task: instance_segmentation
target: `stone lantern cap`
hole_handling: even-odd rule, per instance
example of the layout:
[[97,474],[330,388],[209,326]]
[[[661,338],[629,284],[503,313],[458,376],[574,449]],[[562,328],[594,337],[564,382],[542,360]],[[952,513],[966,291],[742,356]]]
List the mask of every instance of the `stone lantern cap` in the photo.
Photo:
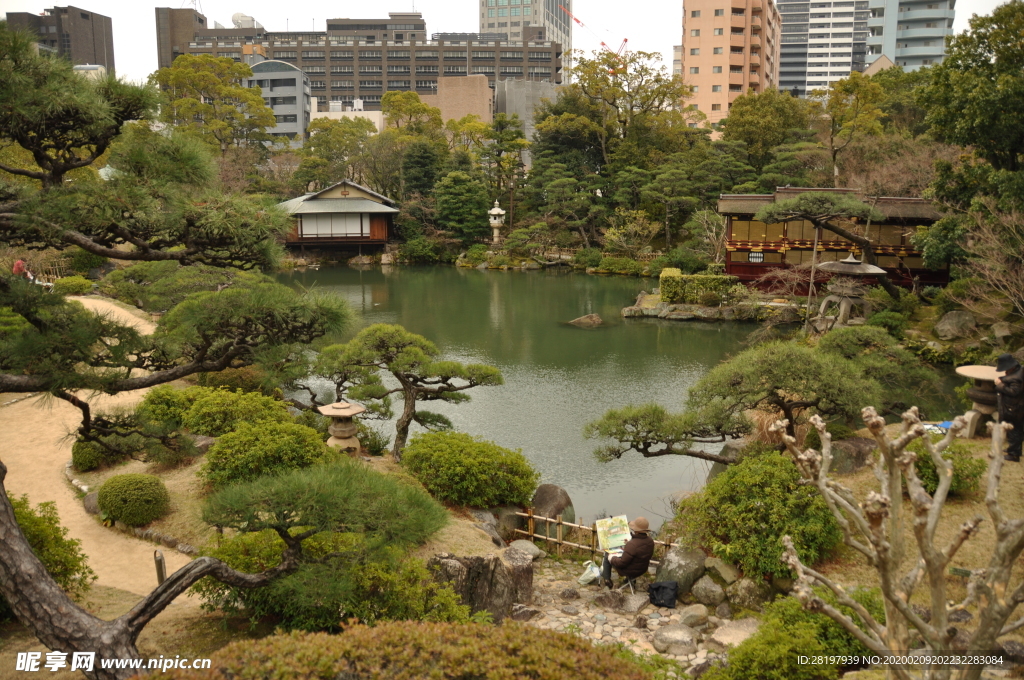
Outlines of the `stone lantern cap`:
[[317,409],[322,415],[334,418],[349,418],[365,412],[366,408],[358,404],[343,402],[338,402],[333,404],[322,406]]
[[488,214],[492,216],[492,219],[498,219],[505,215],[507,212],[500,208],[498,200],[496,200],[492,209],[488,211]]
[[846,259],[836,262],[824,262],[817,266],[819,270],[847,276],[864,276],[886,274],[885,270],[876,266],[862,262],[851,254]]

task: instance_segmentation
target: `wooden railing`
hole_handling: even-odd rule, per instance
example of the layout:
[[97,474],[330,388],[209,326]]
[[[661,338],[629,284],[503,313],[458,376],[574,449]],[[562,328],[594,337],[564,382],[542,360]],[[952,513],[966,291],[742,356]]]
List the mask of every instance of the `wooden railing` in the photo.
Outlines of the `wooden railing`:
[[[563,547],[568,547],[590,553],[590,559],[595,561],[596,555],[604,555],[605,551],[598,546],[598,537],[596,521],[590,525],[564,522],[561,513],[555,518],[551,518],[535,515],[532,507],[523,512],[516,512],[516,516],[525,518],[527,522],[527,529],[515,529],[515,535],[520,536],[532,541],[540,539],[555,546],[555,552],[558,557],[562,556]],[[664,556],[672,547],[678,547],[678,544],[654,540],[655,550],[650,565],[658,566],[661,562],[653,558],[657,556],[660,547]],[[566,539],[566,529],[575,530],[580,536],[579,540],[586,542],[573,542]],[[544,525],[545,531],[542,535],[535,531],[538,522]],[[556,532],[554,537],[550,536],[552,526]]]

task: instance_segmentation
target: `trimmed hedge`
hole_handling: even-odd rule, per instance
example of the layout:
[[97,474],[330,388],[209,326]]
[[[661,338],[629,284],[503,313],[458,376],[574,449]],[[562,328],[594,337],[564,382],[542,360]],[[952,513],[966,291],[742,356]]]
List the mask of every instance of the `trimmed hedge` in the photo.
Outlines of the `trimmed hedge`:
[[93,291],[93,283],[84,277],[79,275],[75,275],[58,279],[54,282],[52,292],[58,295],[83,295]]
[[500,505],[526,505],[530,500],[540,477],[519,450],[514,451],[464,433],[447,431],[415,435],[403,452],[402,463],[427,489],[437,499],[458,505],[474,507],[492,507]]
[[127,453],[119,455],[105,449],[93,442],[77,441],[72,446],[72,462],[75,469],[80,472],[86,472],[122,461],[128,457]]
[[539,680],[649,680],[649,674],[627,661],[615,657],[612,646],[594,646],[582,637],[511,623],[501,625],[392,622],[370,627],[360,625],[348,626],[341,635],[291,633],[257,640],[233,643],[212,654],[212,669],[198,671],[170,670],[165,675],[170,680],[254,680],[258,678],[287,678],[291,680],[337,680],[341,678],[373,678],[381,680],[496,680],[510,678]]
[[640,276],[643,271],[643,265],[639,262],[630,258],[620,257],[603,257],[600,262],[597,268],[600,271],[633,276]]
[[292,421],[291,417],[284,402],[252,392],[220,390],[209,390],[205,394],[201,393],[181,417],[182,425],[195,434],[214,437],[218,437],[234,430],[242,423],[275,422],[281,423]]
[[256,423],[238,423],[236,429],[220,436],[207,452],[206,461],[199,473],[217,489],[233,483],[253,480],[259,477],[289,470],[309,467],[325,460],[329,453],[320,433],[313,429],[293,422],[264,421]]
[[133,473],[114,476],[105,481],[98,493],[98,503],[101,510],[111,519],[118,520],[129,526],[142,526],[167,514],[170,508],[170,498],[164,483],[157,476]]
[[730,289],[739,281],[738,277],[725,275],[711,274],[697,274],[683,275],[679,269],[673,268],[666,268],[661,271],[660,279],[661,301],[671,304],[701,304],[701,300],[709,298],[711,294],[723,297],[729,294]]

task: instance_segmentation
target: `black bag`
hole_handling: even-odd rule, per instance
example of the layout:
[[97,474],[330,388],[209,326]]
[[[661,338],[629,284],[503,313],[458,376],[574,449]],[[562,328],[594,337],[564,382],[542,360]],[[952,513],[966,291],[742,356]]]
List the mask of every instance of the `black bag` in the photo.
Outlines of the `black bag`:
[[675,581],[668,581],[664,582],[655,582],[650,584],[648,588],[650,603],[657,607],[675,608],[678,590],[678,583]]

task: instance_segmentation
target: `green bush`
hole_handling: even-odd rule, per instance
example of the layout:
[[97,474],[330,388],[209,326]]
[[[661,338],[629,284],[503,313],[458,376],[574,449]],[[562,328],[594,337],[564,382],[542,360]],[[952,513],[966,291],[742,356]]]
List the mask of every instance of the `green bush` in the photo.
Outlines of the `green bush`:
[[524,505],[530,501],[538,483],[539,475],[519,450],[514,451],[463,433],[444,431],[416,435],[404,450],[402,460],[405,467],[439,500],[463,506],[480,507],[492,507],[500,505]]
[[572,260],[575,265],[587,268],[595,268],[599,267],[603,258],[603,255],[600,249],[592,248],[584,248],[577,251],[574,255]]
[[685,247],[678,247],[669,251],[665,256],[669,262],[668,266],[679,269],[682,274],[694,274],[705,270],[708,264],[708,259],[706,255],[691,248]]
[[86,275],[90,271],[104,266],[110,260],[103,256],[96,255],[74,245],[63,253],[69,257],[69,261],[70,269],[78,274]]
[[488,261],[488,268],[497,268],[509,266],[513,264],[511,259],[508,255],[502,254],[498,254],[491,257]]
[[943,290],[941,287],[933,286],[926,286],[921,290],[920,295],[923,302],[927,304],[934,304],[936,298],[941,294]]
[[246,392],[260,393],[267,394],[263,384],[266,380],[266,374],[254,365],[240,368],[230,368],[215,372],[208,372],[198,373],[198,386],[220,389],[225,389],[233,392],[239,390]]
[[[955,439],[943,453],[943,458],[952,463],[953,476],[949,491],[949,496],[962,496],[977,491],[982,478],[987,470],[987,462],[973,456],[967,444]],[[917,460],[915,464],[916,472],[928,494],[934,494],[939,482],[938,473],[934,463],[927,453],[921,440],[915,440],[907,448],[917,454]]]
[[887,310],[873,313],[867,320],[866,325],[880,327],[884,329],[897,340],[903,339],[905,331],[909,325],[907,317],[901,314]]
[[465,254],[465,261],[470,264],[476,266],[481,264],[487,261],[488,246],[481,244],[475,244],[469,248]]
[[391,440],[390,436],[373,427],[362,421],[357,421],[358,432],[357,436],[362,446],[370,455],[377,456],[381,456],[388,452],[390,446]]
[[683,300],[685,290],[682,272],[677,268],[666,267],[662,269],[659,276],[660,294],[662,301],[671,304],[679,303]]
[[726,266],[724,263],[708,263],[703,273],[710,275],[725,275]]
[[707,680],[830,680],[839,677],[836,667],[821,663],[799,663],[798,658],[802,654],[816,659],[833,652],[816,639],[814,627],[806,624],[790,626],[785,628],[767,626],[763,624],[756,634],[728,652],[728,664],[724,666],[713,666],[701,677]]
[[258,423],[239,422],[236,429],[220,436],[207,452],[206,460],[199,474],[215,488],[220,488],[229,484],[252,480],[263,475],[271,475],[288,470],[304,468],[324,461],[329,452],[319,432],[308,427],[292,422],[277,422],[266,420]]
[[699,295],[698,304],[703,306],[714,307],[718,306],[722,303],[723,299],[721,294],[715,291],[709,290],[703,292]]
[[120,521],[129,526],[143,526],[165,515],[170,510],[170,498],[165,486],[157,476],[133,473],[113,476],[105,481],[99,490],[97,499],[100,509],[108,518]]
[[635,276],[640,276],[643,271],[643,265],[636,261],[628,258],[620,257],[603,257],[597,267],[599,271]]
[[17,313],[10,307],[6,307],[0,306],[0,340],[7,336],[11,336],[16,335],[33,327],[24,317]]
[[873,308],[876,312],[885,311],[894,312],[910,319],[920,306],[920,299],[913,293],[909,291],[903,291],[899,299],[894,299],[880,286],[875,286],[866,293],[865,299],[872,303]]
[[962,309],[961,300],[969,300],[973,299],[972,291],[981,282],[979,278],[968,277],[955,280],[951,282],[937,295],[933,298],[933,305],[937,307],[940,315],[944,315],[949,312]]
[[684,303],[689,304],[701,304],[701,299],[711,299],[710,293],[717,296],[720,301],[738,282],[738,278],[734,276],[703,274],[696,274],[684,275],[676,268],[667,268],[662,270],[660,278],[661,294],[662,301],[672,304]]
[[679,503],[677,517],[690,535],[696,536],[712,552],[738,564],[747,575],[754,578],[766,574],[788,577],[790,572],[780,559],[783,549],[781,537],[788,534],[792,537],[798,554],[805,564],[813,564],[828,556],[843,540],[839,527],[816,489],[799,484],[800,474],[792,461],[782,454],[773,452],[748,457],[719,474],[702,490]]
[[[800,625],[811,625],[815,630],[815,637],[824,647],[829,655],[844,656],[859,656],[869,654],[869,650],[841,625],[825,615],[806,610],[800,602],[792,597],[784,597],[766,605],[762,619],[762,627],[785,629]],[[847,590],[850,597],[865,608],[877,622],[885,623],[885,615],[883,600],[879,588],[870,589],[857,587]],[[849,617],[863,630],[863,626],[851,608],[839,604],[834,594],[825,587],[814,587],[815,594],[828,604],[836,608]]]
[[372,626],[356,625],[347,627],[343,635],[295,633],[233,643],[213,653],[211,670],[196,671],[170,670],[164,675],[170,680],[222,680],[253,677],[253,669],[259,669],[259,677],[287,678],[291,680],[339,680],[343,678],[378,678],[382,680],[473,680],[514,678],[528,680],[650,680],[651,676],[636,665],[615,656],[615,648],[603,645],[594,646],[584,638],[554,631],[539,633],[536,628],[514,623],[500,626],[441,623],[395,623]]
[[210,390],[204,394],[200,394],[182,416],[182,425],[195,434],[214,437],[218,437],[234,430],[242,423],[277,422],[288,422],[292,420],[284,402],[259,394],[240,391]]
[[646,271],[646,275],[654,277],[659,277],[662,270],[670,265],[668,258],[664,256],[659,256],[647,264]]
[[[831,423],[827,423],[827,430],[832,436],[833,442],[849,438],[855,436],[855,430],[848,426],[840,422],[835,422]],[[812,448],[820,451],[821,447],[821,438],[816,428],[811,427],[807,433],[803,444],[804,448]]]
[[[27,496],[16,497],[8,491],[7,496],[13,508],[14,518],[33,551],[59,586],[72,597],[77,598],[84,594],[96,578],[95,573],[88,567],[86,555],[81,550],[81,541],[67,537],[68,529],[61,526],[55,502],[40,503],[33,510]],[[0,622],[14,616],[4,598],[0,594]]]
[[107,294],[151,312],[163,312],[173,307],[194,293],[215,290],[228,285],[245,285],[267,280],[262,274],[199,264],[182,267],[176,262],[145,262],[111,272],[100,283],[101,290]]
[[93,291],[93,283],[82,276],[76,275],[57,279],[53,284],[52,292],[57,295],[84,295]]
[[136,409],[136,413],[140,418],[164,424],[171,428],[180,427],[185,414],[197,399],[212,392],[209,388],[193,387],[179,389],[170,385],[161,385],[150,390]]
[[111,465],[124,460],[128,457],[128,453],[116,454],[93,442],[77,441],[72,445],[72,464],[76,471],[86,472]]

